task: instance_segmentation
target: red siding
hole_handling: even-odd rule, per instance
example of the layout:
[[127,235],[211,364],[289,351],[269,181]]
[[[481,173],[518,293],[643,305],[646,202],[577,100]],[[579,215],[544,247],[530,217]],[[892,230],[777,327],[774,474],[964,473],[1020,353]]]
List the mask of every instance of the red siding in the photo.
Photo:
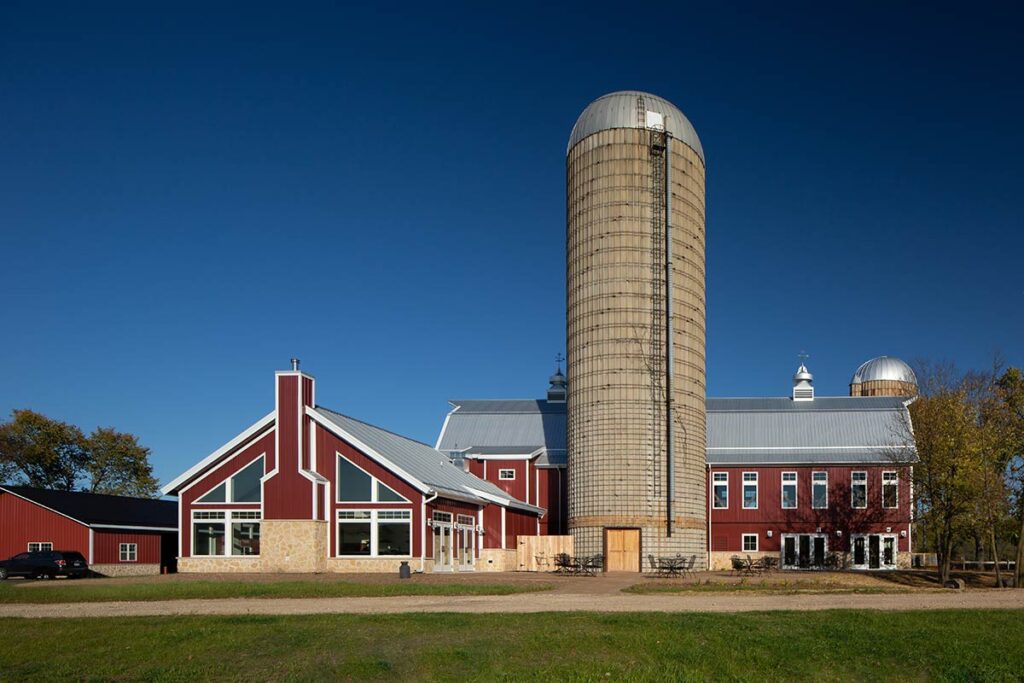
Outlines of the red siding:
[[521,535],[537,535],[537,516],[533,514],[514,510],[509,508],[506,512],[506,549],[513,549],[517,548],[517,537]]
[[0,558],[5,559],[15,554],[26,551],[28,542],[52,542],[54,550],[73,550],[79,552],[88,559],[89,555],[89,531],[87,527],[62,515],[8,493],[0,492]]
[[278,373],[277,378],[277,413],[276,417],[278,458],[278,472],[264,483],[264,518],[298,520],[313,518],[312,500],[314,481],[299,473],[308,457],[306,445],[308,419],[303,412],[312,396],[312,389],[305,377],[295,373]]
[[[761,467],[712,467],[708,482],[709,496],[713,495],[711,472],[728,472],[729,508],[711,510],[711,550],[716,551],[735,551],[741,549],[741,536],[745,533],[758,533],[761,551],[779,551],[782,533],[815,533],[819,530],[829,535],[829,548],[836,550],[847,550],[850,533],[886,533],[886,526],[899,536],[901,531],[908,530],[907,537],[898,537],[898,551],[908,551],[910,538],[910,472],[904,469],[882,466],[842,466]],[[866,471],[868,475],[867,509],[853,509],[851,503],[851,473],[855,471]],[[811,508],[812,472],[828,472],[828,507],[824,510]],[[898,507],[894,509],[882,508],[882,471],[897,471],[899,475],[898,490]],[[742,472],[758,472],[758,509],[742,509]],[[797,509],[781,508],[781,477],[783,472],[797,472]],[[773,538],[767,538],[767,530],[772,530]],[[838,536],[835,531],[843,531],[843,537]]]
[[[373,508],[412,509],[412,555],[418,557],[420,553],[422,535],[425,522],[421,518],[421,506],[422,496],[419,491],[366,455],[318,424],[315,431],[316,437],[317,471],[329,481],[328,489],[330,497],[330,539],[329,544],[331,556],[336,555],[337,531],[335,510],[347,508],[368,509]],[[407,499],[410,503],[336,503],[337,492],[336,483],[337,456],[338,453]]]
[[[488,549],[496,549],[502,547],[502,538],[501,533],[502,529],[501,518],[502,509],[499,505],[487,505],[484,509],[484,547]],[[516,547],[510,545],[505,547]]]
[[541,526],[541,535],[562,535],[568,533],[566,514],[568,508],[566,479],[567,473],[563,468],[537,468],[535,480],[538,482],[536,498],[532,503],[544,508],[547,512],[540,522]]
[[181,502],[179,523],[181,556],[188,558],[191,554],[191,514],[193,509],[215,510],[220,509],[259,509],[259,504],[230,503],[222,504],[200,504],[193,507],[193,503],[199,498],[253,461],[261,455],[266,454],[265,468],[269,466],[273,455],[275,436],[274,430],[270,429],[249,446],[231,454],[227,454],[221,464],[198,479],[186,490],[180,493],[179,498]]
[[120,564],[119,544],[124,543],[137,543],[137,560],[133,563],[128,562],[124,564],[159,564],[161,560],[161,537],[160,533],[104,531],[96,530],[94,534],[94,557],[93,564]]

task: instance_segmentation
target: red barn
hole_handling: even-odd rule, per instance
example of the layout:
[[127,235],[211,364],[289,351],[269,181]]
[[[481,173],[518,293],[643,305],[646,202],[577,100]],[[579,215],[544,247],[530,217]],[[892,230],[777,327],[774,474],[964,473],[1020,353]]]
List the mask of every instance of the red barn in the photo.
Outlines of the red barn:
[[174,502],[78,492],[57,491],[7,485],[0,487],[0,556],[5,558],[29,550],[59,550],[78,551],[85,557],[94,572],[111,576],[158,574],[164,568],[173,572],[175,562],[177,506]]
[[909,398],[897,396],[814,397],[810,374],[802,366],[796,377],[793,398],[709,398],[707,404],[710,567],[717,569],[730,568],[732,556],[776,557],[784,569],[832,568],[887,569],[910,566],[912,531],[911,468],[915,455],[912,449],[894,446],[894,435],[910,433]]
[[455,400],[450,402],[453,408],[446,417],[436,445],[437,449],[450,455],[455,463],[462,463],[465,470],[492,483],[510,495],[547,510],[536,530],[526,530],[523,534],[561,535],[567,533],[568,487],[566,453],[566,380],[560,369],[551,378],[546,400]]
[[416,571],[502,570],[514,567],[516,535],[535,532],[545,510],[453,465],[449,457],[426,445],[315,404],[315,379],[299,370],[295,360],[291,371],[275,373],[275,409],[166,486],[165,493],[178,496],[179,571],[301,572],[394,571],[405,561]]

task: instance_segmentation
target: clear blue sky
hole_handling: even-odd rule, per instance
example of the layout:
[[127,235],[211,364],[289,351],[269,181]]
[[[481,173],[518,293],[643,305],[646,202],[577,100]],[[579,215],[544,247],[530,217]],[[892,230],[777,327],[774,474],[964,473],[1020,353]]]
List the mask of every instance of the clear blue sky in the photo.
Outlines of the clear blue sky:
[[2,294],[0,413],[25,406],[86,427],[108,425],[140,435],[165,482],[273,408],[272,373],[295,355],[317,377],[320,403],[422,440],[435,439],[451,397],[540,397],[556,353],[564,351],[564,151],[575,117],[595,97],[617,89],[646,89],[674,101],[695,124],[708,157],[709,388],[712,396],[786,394],[800,349],[807,349],[819,394],[842,394],[856,365],[875,355],[954,360],[963,367],[983,367],[998,349],[1014,364],[1024,364],[1022,11],[969,6],[893,10],[890,3],[865,3],[843,12],[816,4],[696,10],[677,3],[555,7],[459,8],[450,3],[257,5],[163,4],[164,14],[142,4],[9,2],[0,9],[0,286]]

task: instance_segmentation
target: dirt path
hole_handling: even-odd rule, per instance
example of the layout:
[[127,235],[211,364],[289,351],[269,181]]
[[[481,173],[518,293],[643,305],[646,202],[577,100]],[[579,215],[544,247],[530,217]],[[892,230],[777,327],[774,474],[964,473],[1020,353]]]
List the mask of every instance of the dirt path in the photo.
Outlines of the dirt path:
[[577,593],[557,590],[553,592],[499,596],[421,596],[374,598],[180,600],[157,602],[74,603],[39,605],[0,605],[0,617],[102,617],[188,615],[269,615],[343,613],[368,614],[435,612],[482,613],[520,613],[564,611],[635,612],[734,612],[780,610],[868,609],[887,610],[976,609],[1024,609],[1024,591],[982,591],[885,594],[807,594],[785,595],[713,594],[650,594],[646,595]]

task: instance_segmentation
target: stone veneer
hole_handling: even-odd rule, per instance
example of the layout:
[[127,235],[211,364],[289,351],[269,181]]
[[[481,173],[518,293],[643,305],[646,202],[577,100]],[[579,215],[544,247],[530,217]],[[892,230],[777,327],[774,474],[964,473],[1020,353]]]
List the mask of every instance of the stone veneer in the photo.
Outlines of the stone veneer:
[[161,564],[135,563],[115,563],[113,564],[96,564],[89,566],[90,570],[97,574],[110,577],[157,575],[161,572]]
[[183,557],[178,559],[178,572],[183,573],[235,573],[258,572],[262,571],[262,561],[260,556],[204,557]]
[[[749,556],[754,559],[759,559],[763,557],[770,556],[777,558],[780,556],[778,551],[745,552],[733,551],[717,551],[711,553],[711,570],[716,571],[723,571],[732,570],[731,557],[736,556],[744,557]],[[907,569],[911,568],[912,553],[904,552],[897,552],[896,561],[896,569]],[[849,553],[838,553],[841,562],[849,562]],[[879,571],[877,570],[856,570],[849,568],[854,571]],[[795,570],[783,570],[787,571],[797,571]]]
[[260,571],[284,573],[299,573],[322,572],[326,570],[327,557],[328,529],[326,521],[312,520],[265,520],[261,521],[260,536],[261,566]]
[[[408,562],[411,572],[420,572],[420,558],[395,559],[387,558],[327,558],[326,563],[326,571],[334,573],[398,573],[402,561]],[[433,567],[433,559],[424,561],[424,572],[431,572]]]
[[508,549],[483,549],[479,551],[479,556],[475,564],[475,570],[483,572],[498,572],[513,571],[518,568],[516,551]]

